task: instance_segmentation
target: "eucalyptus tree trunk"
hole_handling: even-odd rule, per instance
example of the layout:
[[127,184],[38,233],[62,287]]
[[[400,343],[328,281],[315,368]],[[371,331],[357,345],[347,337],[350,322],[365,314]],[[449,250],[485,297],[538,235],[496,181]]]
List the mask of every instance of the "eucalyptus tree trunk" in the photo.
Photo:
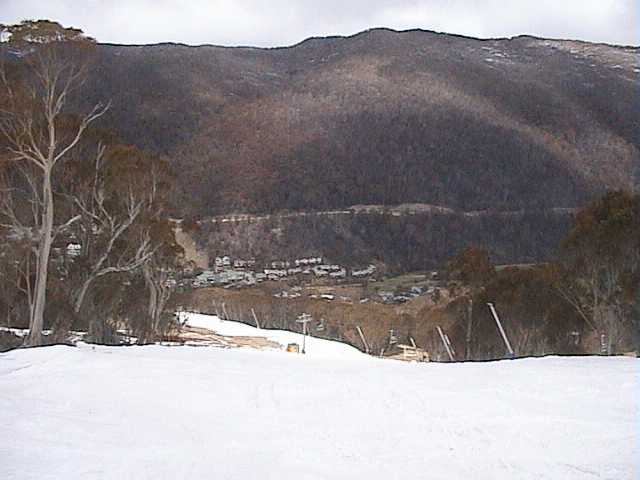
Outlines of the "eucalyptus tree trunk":
[[143,266],[143,273],[146,285],[149,292],[148,308],[149,324],[149,335],[156,338],[162,335],[162,316],[171,294],[171,289],[167,283],[168,277],[167,272],[153,265],[149,262]]
[[37,346],[42,345],[43,340],[42,335],[44,324],[44,313],[46,302],[46,291],[48,276],[48,271],[49,261],[53,239],[54,204],[51,180],[51,168],[45,168],[43,174],[43,194],[42,199],[43,205],[42,222],[36,259],[36,276],[34,290],[33,305],[30,310],[29,335],[26,341],[26,345],[31,346]]

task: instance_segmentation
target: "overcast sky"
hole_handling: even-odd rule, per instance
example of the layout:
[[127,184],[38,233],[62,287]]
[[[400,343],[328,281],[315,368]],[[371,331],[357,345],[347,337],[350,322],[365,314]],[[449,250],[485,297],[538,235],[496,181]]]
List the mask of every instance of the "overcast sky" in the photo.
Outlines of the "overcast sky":
[[0,0],[0,23],[14,23],[27,18],[49,18],[79,28],[102,42],[137,44],[167,42],[198,44],[269,46],[291,45],[311,36],[348,35],[373,27],[387,27],[401,30],[417,28],[482,37],[507,37],[524,34],[556,38],[567,38],[630,45],[640,45],[639,0]]

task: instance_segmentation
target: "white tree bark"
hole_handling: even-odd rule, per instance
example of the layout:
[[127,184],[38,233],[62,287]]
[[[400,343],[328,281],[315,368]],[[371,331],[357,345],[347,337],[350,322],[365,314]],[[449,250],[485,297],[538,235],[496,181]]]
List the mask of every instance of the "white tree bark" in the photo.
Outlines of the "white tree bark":
[[154,265],[154,261],[148,261],[143,268],[143,272],[146,286],[149,292],[148,310],[150,335],[157,337],[162,334],[162,316],[165,310],[166,305],[170,297],[172,288],[169,283],[169,272],[165,269],[158,265]]

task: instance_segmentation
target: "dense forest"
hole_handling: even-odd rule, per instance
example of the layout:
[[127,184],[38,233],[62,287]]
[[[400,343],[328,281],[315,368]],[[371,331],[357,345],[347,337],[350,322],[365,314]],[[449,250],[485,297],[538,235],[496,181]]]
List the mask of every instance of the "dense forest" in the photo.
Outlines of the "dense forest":
[[482,40],[422,31],[371,30],[348,38],[314,38],[293,47],[275,49],[200,47],[166,44],[143,46],[99,45],[95,71],[86,87],[85,101],[91,103],[107,97],[114,106],[104,117],[104,126],[114,128],[125,141],[167,157],[177,174],[175,215],[209,215],[231,212],[273,212],[285,209],[329,209],[361,204],[429,203],[464,210],[579,207],[609,189],[632,188],[640,182],[637,76],[638,49],[527,37],[499,40]]

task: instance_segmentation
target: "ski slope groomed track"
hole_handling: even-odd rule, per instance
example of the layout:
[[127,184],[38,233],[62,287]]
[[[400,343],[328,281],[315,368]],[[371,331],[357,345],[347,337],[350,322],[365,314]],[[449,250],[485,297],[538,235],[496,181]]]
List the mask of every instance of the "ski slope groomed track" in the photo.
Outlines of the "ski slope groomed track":
[[[307,344],[308,356],[270,350],[154,346],[140,347],[62,346],[17,350],[0,355],[0,479],[195,479],[280,480],[353,479],[509,479],[638,479],[640,458],[639,438],[640,360],[628,358],[550,358],[463,364],[416,364],[375,359],[344,346],[314,340]],[[217,324],[223,334],[232,335],[231,325]]]

